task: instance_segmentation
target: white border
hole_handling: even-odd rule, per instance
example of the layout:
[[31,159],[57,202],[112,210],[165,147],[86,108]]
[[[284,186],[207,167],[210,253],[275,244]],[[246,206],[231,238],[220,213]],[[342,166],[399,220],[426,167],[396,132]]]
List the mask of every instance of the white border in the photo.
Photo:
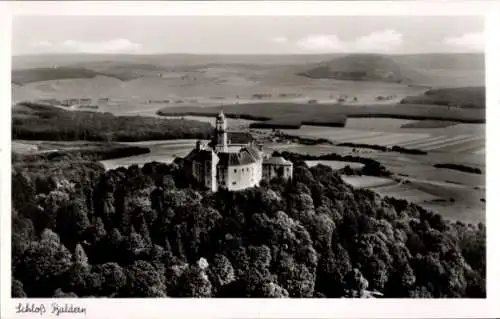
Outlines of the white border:
[[[495,1],[475,1],[467,2],[437,1],[383,2],[373,1],[361,2],[355,1],[333,2],[220,2],[71,2],[0,2],[0,38],[1,42],[0,59],[0,90],[1,134],[0,154],[1,256],[1,318],[40,318],[40,314],[15,316],[15,301],[10,298],[10,102],[10,17],[14,15],[208,15],[216,16],[231,15],[311,16],[328,15],[384,16],[397,15],[430,16],[483,15],[487,16],[486,32],[488,37],[486,61],[487,65],[487,138],[487,205],[488,247],[487,300],[383,300],[379,299],[367,300],[264,300],[252,299],[246,300],[166,299],[158,300],[132,299],[64,300],[87,307],[88,318],[198,318],[202,317],[219,318],[254,318],[258,317],[275,318],[427,318],[483,318],[500,316],[500,306],[494,302],[500,300],[499,287],[499,267],[494,264],[500,255],[496,246],[498,239],[499,212],[497,183],[499,179],[499,160],[493,144],[498,133],[495,122],[500,118],[499,63],[500,52],[498,31],[500,27],[499,3]],[[52,300],[48,299],[38,300],[31,301],[49,306]]]

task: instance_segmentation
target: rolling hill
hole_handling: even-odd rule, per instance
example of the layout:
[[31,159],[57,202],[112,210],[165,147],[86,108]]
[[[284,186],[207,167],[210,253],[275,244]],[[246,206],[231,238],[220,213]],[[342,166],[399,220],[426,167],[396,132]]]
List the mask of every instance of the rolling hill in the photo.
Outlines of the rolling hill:
[[354,54],[341,57],[325,62],[323,62],[312,68],[299,73],[300,75],[316,79],[331,79],[357,81],[378,81],[404,83],[412,83],[415,76],[419,76],[419,73],[408,67],[403,66],[397,63],[391,58],[387,56],[371,54]]
[[218,55],[177,55],[58,55],[13,57],[12,86],[13,102],[51,99],[90,98],[94,99],[107,98],[115,104],[133,103],[136,107],[151,100],[172,101],[188,106],[242,103],[255,102],[254,96],[269,96],[258,101],[263,102],[306,102],[310,100],[329,103],[343,96],[349,96],[350,103],[365,104],[379,103],[378,97],[389,98],[381,103],[394,103],[408,96],[421,94],[427,89],[478,86],[484,85],[484,56],[480,54],[442,54],[394,55],[358,54],[246,56]]
[[310,65],[298,71],[297,75],[315,79],[333,79],[338,80],[361,81],[390,82],[417,85],[435,86],[484,85],[484,54],[436,54],[402,55],[356,54],[349,54],[326,61]]
[[97,70],[78,66],[55,66],[57,67],[43,68],[33,68],[29,69],[13,70],[11,76],[11,82],[21,86],[30,83],[55,80],[72,79],[83,79],[94,78],[98,76],[106,76],[115,78],[124,81],[130,80],[139,77],[138,73],[126,69],[125,72],[119,69],[114,72],[106,72],[106,69]]

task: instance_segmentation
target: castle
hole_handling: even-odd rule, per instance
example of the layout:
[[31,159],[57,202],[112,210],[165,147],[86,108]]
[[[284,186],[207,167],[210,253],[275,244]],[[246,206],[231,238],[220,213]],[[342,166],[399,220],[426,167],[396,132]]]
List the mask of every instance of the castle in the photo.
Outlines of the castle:
[[185,157],[186,166],[189,174],[206,187],[213,191],[224,189],[234,191],[259,186],[261,181],[276,178],[292,179],[293,164],[281,157],[271,157],[265,154],[262,145],[257,144],[250,133],[242,132],[227,132],[227,121],[222,111],[216,116],[214,137],[210,144],[206,145],[198,141],[195,148]]

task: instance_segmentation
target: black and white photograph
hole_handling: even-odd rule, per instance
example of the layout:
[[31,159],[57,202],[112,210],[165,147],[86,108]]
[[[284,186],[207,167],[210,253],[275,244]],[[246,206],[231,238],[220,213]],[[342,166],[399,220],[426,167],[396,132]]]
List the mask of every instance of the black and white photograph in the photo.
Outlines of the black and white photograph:
[[486,245],[486,110],[485,17],[480,15],[316,15],[306,16],[112,15],[107,15],[24,15],[12,17],[10,54],[11,118],[10,170],[1,177],[11,182],[10,239],[2,238],[2,248],[10,243],[10,284],[11,299],[47,298],[61,303],[60,308],[19,302],[16,313],[80,313],[86,309],[62,304],[63,299],[120,298],[270,298],[351,299],[487,299]]

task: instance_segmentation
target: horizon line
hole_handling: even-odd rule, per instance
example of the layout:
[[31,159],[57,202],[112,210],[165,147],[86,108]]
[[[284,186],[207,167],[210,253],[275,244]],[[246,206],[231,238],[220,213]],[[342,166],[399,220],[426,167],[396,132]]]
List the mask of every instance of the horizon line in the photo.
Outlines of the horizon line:
[[91,56],[102,55],[111,56],[115,55],[126,56],[149,56],[172,55],[181,55],[204,56],[310,56],[333,55],[384,55],[388,56],[393,55],[451,55],[466,54],[485,55],[485,52],[417,52],[395,53],[362,52],[333,52],[311,53],[188,53],[184,52],[146,53],[98,53],[76,52],[78,53],[70,52],[66,52],[64,53],[38,53],[16,54],[12,54],[11,57],[40,56],[49,56],[72,55],[84,55]]

